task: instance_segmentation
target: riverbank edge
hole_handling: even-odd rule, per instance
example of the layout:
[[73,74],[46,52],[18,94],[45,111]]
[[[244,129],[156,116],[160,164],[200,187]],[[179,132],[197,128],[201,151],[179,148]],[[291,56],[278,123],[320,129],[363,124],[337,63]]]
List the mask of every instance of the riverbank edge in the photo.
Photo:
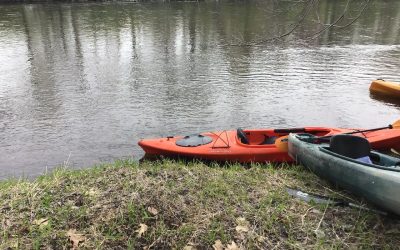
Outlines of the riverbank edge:
[[169,160],[139,163],[132,160],[124,160],[80,170],[61,168],[32,180],[11,180],[0,181],[0,248],[79,248],[129,248],[227,249],[308,248],[354,248],[365,247],[394,248],[400,244],[400,222],[370,212],[344,207],[333,207],[315,204],[309,204],[291,197],[286,192],[286,187],[294,187],[304,191],[335,197],[350,199],[357,203],[362,201],[336,190],[301,166],[287,165],[280,166],[264,165],[254,165],[246,168],[237,164],[222,167],[217,164],[206,165],[200,162],[183,163]]

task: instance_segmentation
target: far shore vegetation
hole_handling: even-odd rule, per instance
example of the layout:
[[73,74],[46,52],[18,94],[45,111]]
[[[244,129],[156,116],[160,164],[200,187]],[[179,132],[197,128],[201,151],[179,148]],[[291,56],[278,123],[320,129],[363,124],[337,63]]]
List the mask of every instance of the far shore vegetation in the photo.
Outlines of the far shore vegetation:
[[329,185],[301,166],[285,165],[281,166],[261,165],[243,166],[236,164],[229,166],[209,165],[199,162],[186,163],[168,160],[141,163],[126,160],[87,169],[77,170],[61,168],[32,180],[5,180],[0,182],[0,249],[7,249],[154,249],[246,249],[371,248],[387,249],[396,248],[400,245],[400,222],[394,219],[355,208],[310,204],[287,195],[286,187],[290,187],[331,197],[338,197],[365,205],[360,198],[354,197]]
[[44,3],[42,4],[49,3],[81,3],[100,2],[98,3],[107,2],[123,2],[130,3],[128,2],[135,3],[152,3],[150,2],[159,3],[180,2],[212,2],[212,1],[216,2],[216,0],[0,0],[0,4],[3,3]]

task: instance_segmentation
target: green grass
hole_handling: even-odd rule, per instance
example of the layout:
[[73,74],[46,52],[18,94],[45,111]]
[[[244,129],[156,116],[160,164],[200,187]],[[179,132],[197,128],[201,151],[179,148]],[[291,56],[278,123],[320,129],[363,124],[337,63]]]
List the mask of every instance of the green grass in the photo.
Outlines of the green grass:
[[[334,189],[311,173],[299,166],[285,166],[255,165],[245,168],[239,165],[219,167],[218,165],[208,166],[202,163],[185,163],[172,161],[146,162],[140,164],[136,162],[127,160],[83,170],[58,169],[34,180],[8,180],[0,182],[0,249],[27,248],[38,249],[49,248],[58,249],[72,247],[74,243],[81,248],[93,248],[108,249],[113,248],[136,249],[148,247],[156,249],[164,248],[189,249],[212,249],[216,241],[220,241],[225,247],[233,241],[239,247],[244,249],[295,248],[396,248],[400,243],[400,225],[398,221],[368,212],[344,207],[326,207],[325,205],[309,204],[291,197],[286,192],[286,187],[293,187],[306,191],[331,196],[346,197],[360,203],[360,200]],[[146,228],[139,234],[142,223]]]

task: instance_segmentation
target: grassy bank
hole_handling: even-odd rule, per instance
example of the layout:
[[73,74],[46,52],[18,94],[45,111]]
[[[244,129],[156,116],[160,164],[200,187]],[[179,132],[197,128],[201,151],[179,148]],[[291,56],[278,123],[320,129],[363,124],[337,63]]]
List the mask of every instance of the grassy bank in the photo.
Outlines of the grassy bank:
[[278,168],[269,166],[253,166],[248,169],[238,166],[225,168],[197,163],[184,164],[171,161],[138,163],[125,161],[109,165],[76,171],[61,169],[32,181],[0,181],[0,248],[45,248],[58,249],[67,247],[92,248],[129,248],[133,249],[148,248],[225,249],[279,248],[340,247],[394,248],[400,245],[400,222],[371,213],[344,207],[329,207],[308,204],[291,197],[286,193],[286,186],[296,187],[302,190],[332,196],[340,196],[344,194],[329,190],[328,185],[301,167],[291,166]]

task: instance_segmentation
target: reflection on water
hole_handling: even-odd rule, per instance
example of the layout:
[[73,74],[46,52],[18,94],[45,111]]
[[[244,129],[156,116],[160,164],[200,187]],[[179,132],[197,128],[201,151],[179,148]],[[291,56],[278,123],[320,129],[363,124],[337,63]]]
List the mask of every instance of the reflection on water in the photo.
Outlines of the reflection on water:
[[381,95],[373,93],[370,93],[370,97],[374,100],[376,100],[385,104],[388,106],[396,107],[396,108],[400,109],[400,99],[398,98],[393,97],[389,96]]
[[[368,88],[370,81],[377,78],[398,80],[400,48],[399,41],[400,1],[374,2],[354,25],[342,30],[330,30],[314,40],[304,39],[318,30],[320,25],[311,19],[292,34],[288,42],[246,47],[227,46],[239,40],[252,41],[262,37],[281,33],[297,20],[294,14],[301,6],[288,2],[268,1],[254,4],[236,3],[117,4],[94,4],[4,5],[0,10],[0,176],[38,174],[67,160],[74,167],[88,166],[98,162],[133,156],[138,158],[143,154],[136,144],[140,138],[182,134],[227,128],[314,125],[372,127],[385,125],[397,119],[400,107],[370,100]],[[318,8],[320,20],[333,20],[341,15],[343,7],[331,1],[320,1]]]

